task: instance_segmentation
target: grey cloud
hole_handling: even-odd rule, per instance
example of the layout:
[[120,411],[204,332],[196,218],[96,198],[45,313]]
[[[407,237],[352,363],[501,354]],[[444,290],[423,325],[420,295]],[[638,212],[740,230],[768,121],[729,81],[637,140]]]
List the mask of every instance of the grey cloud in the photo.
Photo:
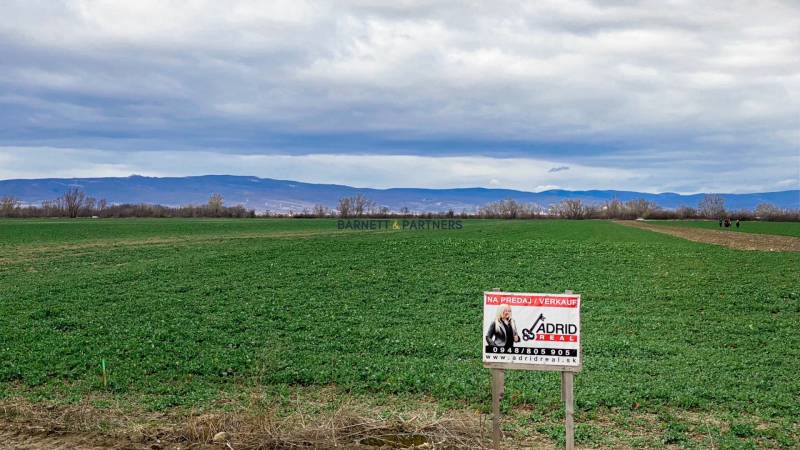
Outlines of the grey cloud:
[[[677,6],[662,1],[618,2],[562,1],[469,3],[416,1],[282,2],[145,1],[103,3],[75,1],[57,2],[8,1],[0,7],[6,20],[0,22],[0,144],[14,145],[93,146],[120,150],[195,149],[236,152],[260,151],[272,153],[357,152],[548,155],[572,165],[584,157],[608,158],[629,169],[636,161],[614,156],[635,153],[660,164],[678,164],[670,155],[689,151],[698,163],[724,173],[731,165],[740,169],[755,158],[779,160],[797,155],[798,102],[800,98],[800,46],[795,35],[800,26],[800,4],[789,2],[734,3],[720,0]],[[570,154],[567,147],[614,149],[597,155]]]
[[559,167],[554,167],[549,169],[548,172],[549,173],[554,173],[568,170],[571,168],[568,166],[557,166]]

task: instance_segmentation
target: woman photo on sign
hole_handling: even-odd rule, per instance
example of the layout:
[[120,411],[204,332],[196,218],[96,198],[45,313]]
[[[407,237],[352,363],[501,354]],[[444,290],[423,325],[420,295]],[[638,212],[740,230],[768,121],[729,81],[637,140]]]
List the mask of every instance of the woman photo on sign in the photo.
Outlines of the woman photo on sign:
[[508,348],[512,348],[514,343],[520,340],[517,330],[516,323],[512,317],[510,304],[502,304],[497,308],[496,318],[489,327],[486,336],[486,341],[488,345]]

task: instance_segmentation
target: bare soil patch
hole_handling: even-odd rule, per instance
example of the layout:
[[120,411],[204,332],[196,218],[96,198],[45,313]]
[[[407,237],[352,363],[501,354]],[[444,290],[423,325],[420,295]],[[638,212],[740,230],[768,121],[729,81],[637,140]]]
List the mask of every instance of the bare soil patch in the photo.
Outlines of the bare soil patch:
[[136,446],[129,442],[122,440],[99,435],[94,435],[87,433],[62,433],[34,427],[19,427],[9,428],[0,422],[0,444],[4,449],[15,450],[106,450],[110,449],[117,450],[151,449],[143,444]]
[[664,226],[638,221],[615,221],[615,223],[679,237],[687,240],[724,246],[740,250],[749,250],[783,252],[800,252],[800,238],[785,236],[749,233],[739,233],[728,231],[709,230],[705,229],[690,227]]

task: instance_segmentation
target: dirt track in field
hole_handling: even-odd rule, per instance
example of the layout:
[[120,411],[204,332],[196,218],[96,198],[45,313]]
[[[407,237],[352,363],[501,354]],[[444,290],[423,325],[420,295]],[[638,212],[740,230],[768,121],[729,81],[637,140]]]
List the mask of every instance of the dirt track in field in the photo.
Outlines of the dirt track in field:
[[[227,235],[176,236],[172,237],[122,240],[106,239],[94,241],[67,244],[59,243],[12,245],[4,248],[0,247],[0,266],[26,262],[44,258],[72,258],[100,250],[109,250],[140,247],[148,247],[178,245],[187,245],[209,243],[215,243],[226,240],[238,240],[276,238],[295,238],[312,237],[324,235],[335,236],[343,236],[345,232],[339,231],[320,230],[318,231],[279,231],[260,233],[246,233]],[[5,254],[14,254],[5,258]]]
[[728,230],[713,230],[691,227],[666,226],[638,221],[614,221],[619,224],[675,236],[692,241],[720,245],[740,250],[772,251],[777,252],[800,252],[800,238],[785,236],[739,232]]

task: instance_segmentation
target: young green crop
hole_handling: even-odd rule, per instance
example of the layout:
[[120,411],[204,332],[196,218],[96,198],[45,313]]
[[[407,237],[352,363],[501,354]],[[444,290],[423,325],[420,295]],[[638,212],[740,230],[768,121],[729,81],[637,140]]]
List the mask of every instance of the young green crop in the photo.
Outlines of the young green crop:
[[[800,422],[800,342],[799,255],[795,253],[744,252],[703,244],[601,221],[466,221],[460,231],[339,231],[334,220],[87,220],[83,221],[0,221],[0,395],[20,386],[43,395],[85,396],[102,389],[115,395],[138,396],[147,407],[193,406],[247,383],[267,384],[334,385],[353,392],[430,395],[442,401],[484,406],[489,400],[489,380],[481,364],[481,292],[495,287],[512,291],[562,292],[567,288],[583,295],[582,328],[585,370],[576,377],[577,408],[585,413],[601,408],[700,411],[709,414],[753,414],[763,418]],[[558,378],[549,373],[509,372],[510,405],[530,404],[559,415]],[[98,375],[98,361],[106,361],[108,371]],[[677,428],[670,431],[677,440],[682,435]]]

